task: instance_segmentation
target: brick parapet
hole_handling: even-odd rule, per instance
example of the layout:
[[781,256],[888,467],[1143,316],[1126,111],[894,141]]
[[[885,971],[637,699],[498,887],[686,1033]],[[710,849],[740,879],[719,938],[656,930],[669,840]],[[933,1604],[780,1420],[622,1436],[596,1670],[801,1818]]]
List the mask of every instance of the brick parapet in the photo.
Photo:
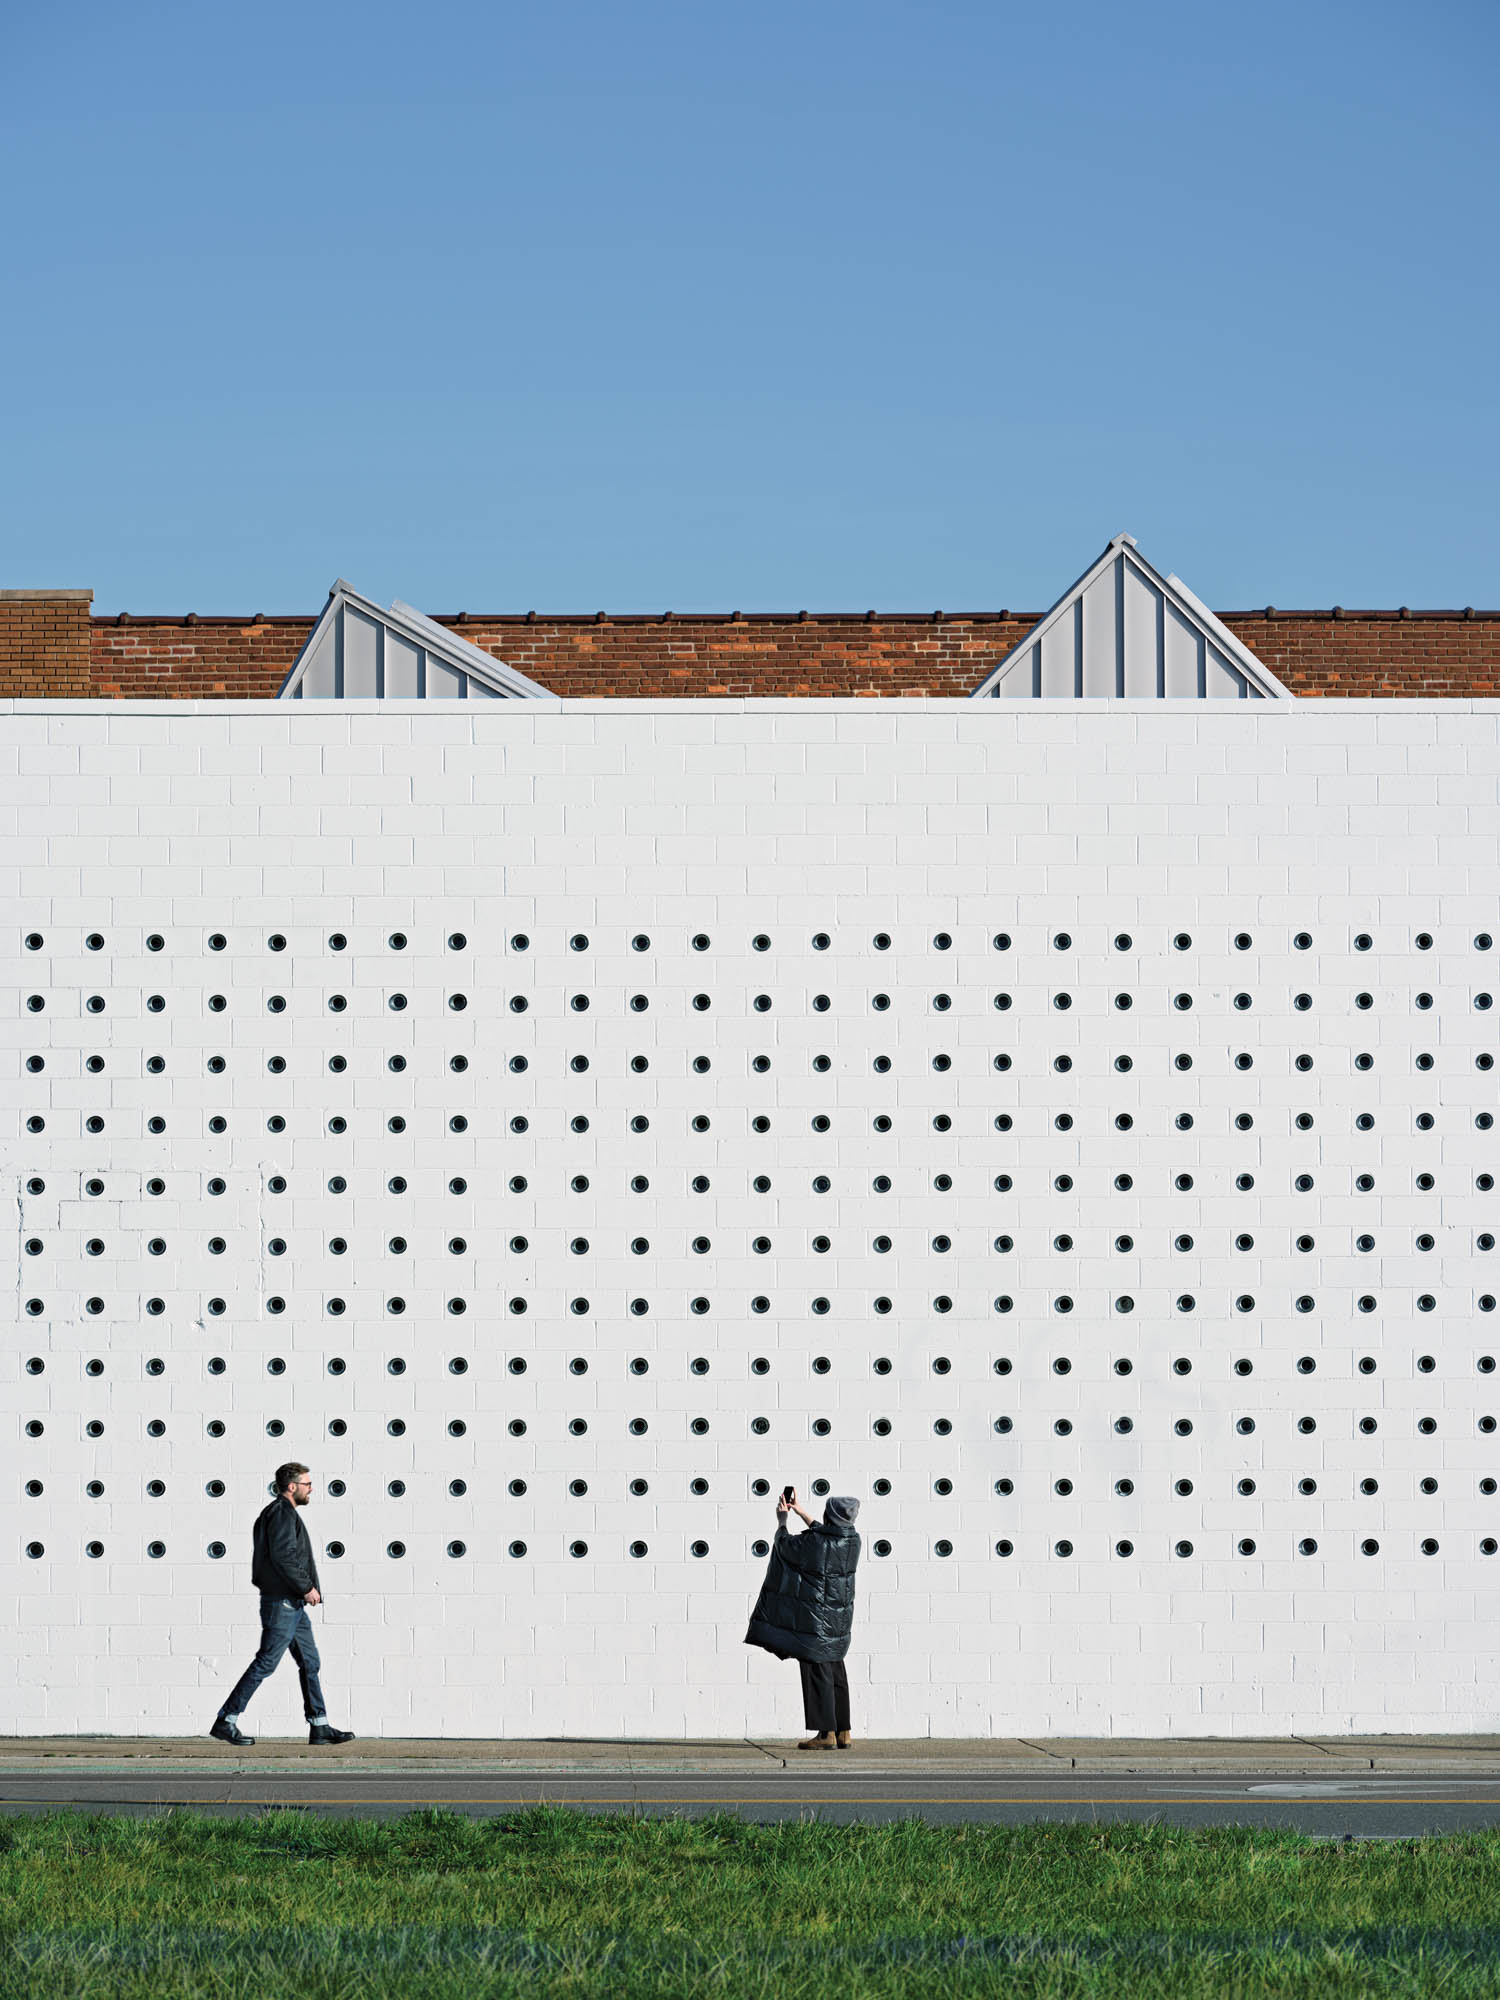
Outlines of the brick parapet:
[[[744,696],[887,698],[966,695],[1036,622],[1040,613],[975,614],[578,615],[458,614],[437,621],[566,699]],[[88,616],[87,593],[0,593],[0,697],[262,699],[274,697],[313,626],[308,616]],[[1500,611],[1265,611],[1220,613],[1225,624],[1298,696],[1317,698],[1472,698],[1500,695]]]
[[91,590],[9,590],[0,592],[0,690],[12,698],[86,698],[96,694],[92,673],[90,620]]
[[1387,698],[1482,698],[1500,694],[1500,612],[1334,611],[1326,612],[1221,613],[1224,624],[1295,694],[1302,697]]

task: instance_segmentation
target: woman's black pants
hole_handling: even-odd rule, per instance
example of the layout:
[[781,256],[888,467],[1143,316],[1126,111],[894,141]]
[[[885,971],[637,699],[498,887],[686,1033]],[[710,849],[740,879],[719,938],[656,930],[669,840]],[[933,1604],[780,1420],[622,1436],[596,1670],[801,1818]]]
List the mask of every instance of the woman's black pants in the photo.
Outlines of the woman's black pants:
[[834,1662],[799,1662],[801,1676],[806,1727],[820,1734],[850,1729],[849,1691],[845,1663],[841,1660]]

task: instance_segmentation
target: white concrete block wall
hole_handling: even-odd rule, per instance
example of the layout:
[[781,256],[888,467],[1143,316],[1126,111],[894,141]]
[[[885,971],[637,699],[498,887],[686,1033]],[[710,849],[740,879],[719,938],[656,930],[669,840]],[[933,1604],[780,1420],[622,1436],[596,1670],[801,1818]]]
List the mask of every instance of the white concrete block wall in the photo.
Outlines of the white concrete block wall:
[[[1495,1729],[1500,1500],[1496,1071],[1500,702],[1068,705],[709,701],[519,704],[0,703],[0,944],[5,992],[0,1163],[14,1224],[0,1471],[0,1731],[197,1731],[255,1648],[249,1529],[280,1459],[308,1461],[327,1608],[316,1614],[332,1714],[362,1734],[779,1736],[799,1728],[795,1670],[741,1643],[782,1481],[860,1495],[865,1547],[851,1676],[861,1734],[1186,1734]],[[259,1693],[245,1726],[272,1737],[301,1729],[290,1665]]]

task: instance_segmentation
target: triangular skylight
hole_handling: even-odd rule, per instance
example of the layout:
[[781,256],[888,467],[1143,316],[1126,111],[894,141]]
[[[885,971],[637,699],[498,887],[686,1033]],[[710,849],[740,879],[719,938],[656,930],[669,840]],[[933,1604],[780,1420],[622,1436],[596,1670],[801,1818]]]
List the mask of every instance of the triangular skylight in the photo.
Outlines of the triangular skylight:
[[973,691],[973,698],[1059,700],[1080,699],[1294,699],[1289,690],[1174,575],[1163,577],[1137,550],[1134,538],[1121,533],[1111,541],[1101,556]]
[[558,703],[562,698],[397,599],[384,611],[339,578],[331,590],[329,600],[279,691],[277,699],[537,699]]

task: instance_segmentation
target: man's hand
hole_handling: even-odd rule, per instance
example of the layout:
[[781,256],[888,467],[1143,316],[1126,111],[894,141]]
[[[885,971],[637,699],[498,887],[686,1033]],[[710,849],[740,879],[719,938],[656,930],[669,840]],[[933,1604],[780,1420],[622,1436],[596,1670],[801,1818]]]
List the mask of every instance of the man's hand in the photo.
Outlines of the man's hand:
[[306,1593],[304,1601],[308,1606],[315,1606],[321,1603],[321,1597],[318,1588],[313,1588]]

